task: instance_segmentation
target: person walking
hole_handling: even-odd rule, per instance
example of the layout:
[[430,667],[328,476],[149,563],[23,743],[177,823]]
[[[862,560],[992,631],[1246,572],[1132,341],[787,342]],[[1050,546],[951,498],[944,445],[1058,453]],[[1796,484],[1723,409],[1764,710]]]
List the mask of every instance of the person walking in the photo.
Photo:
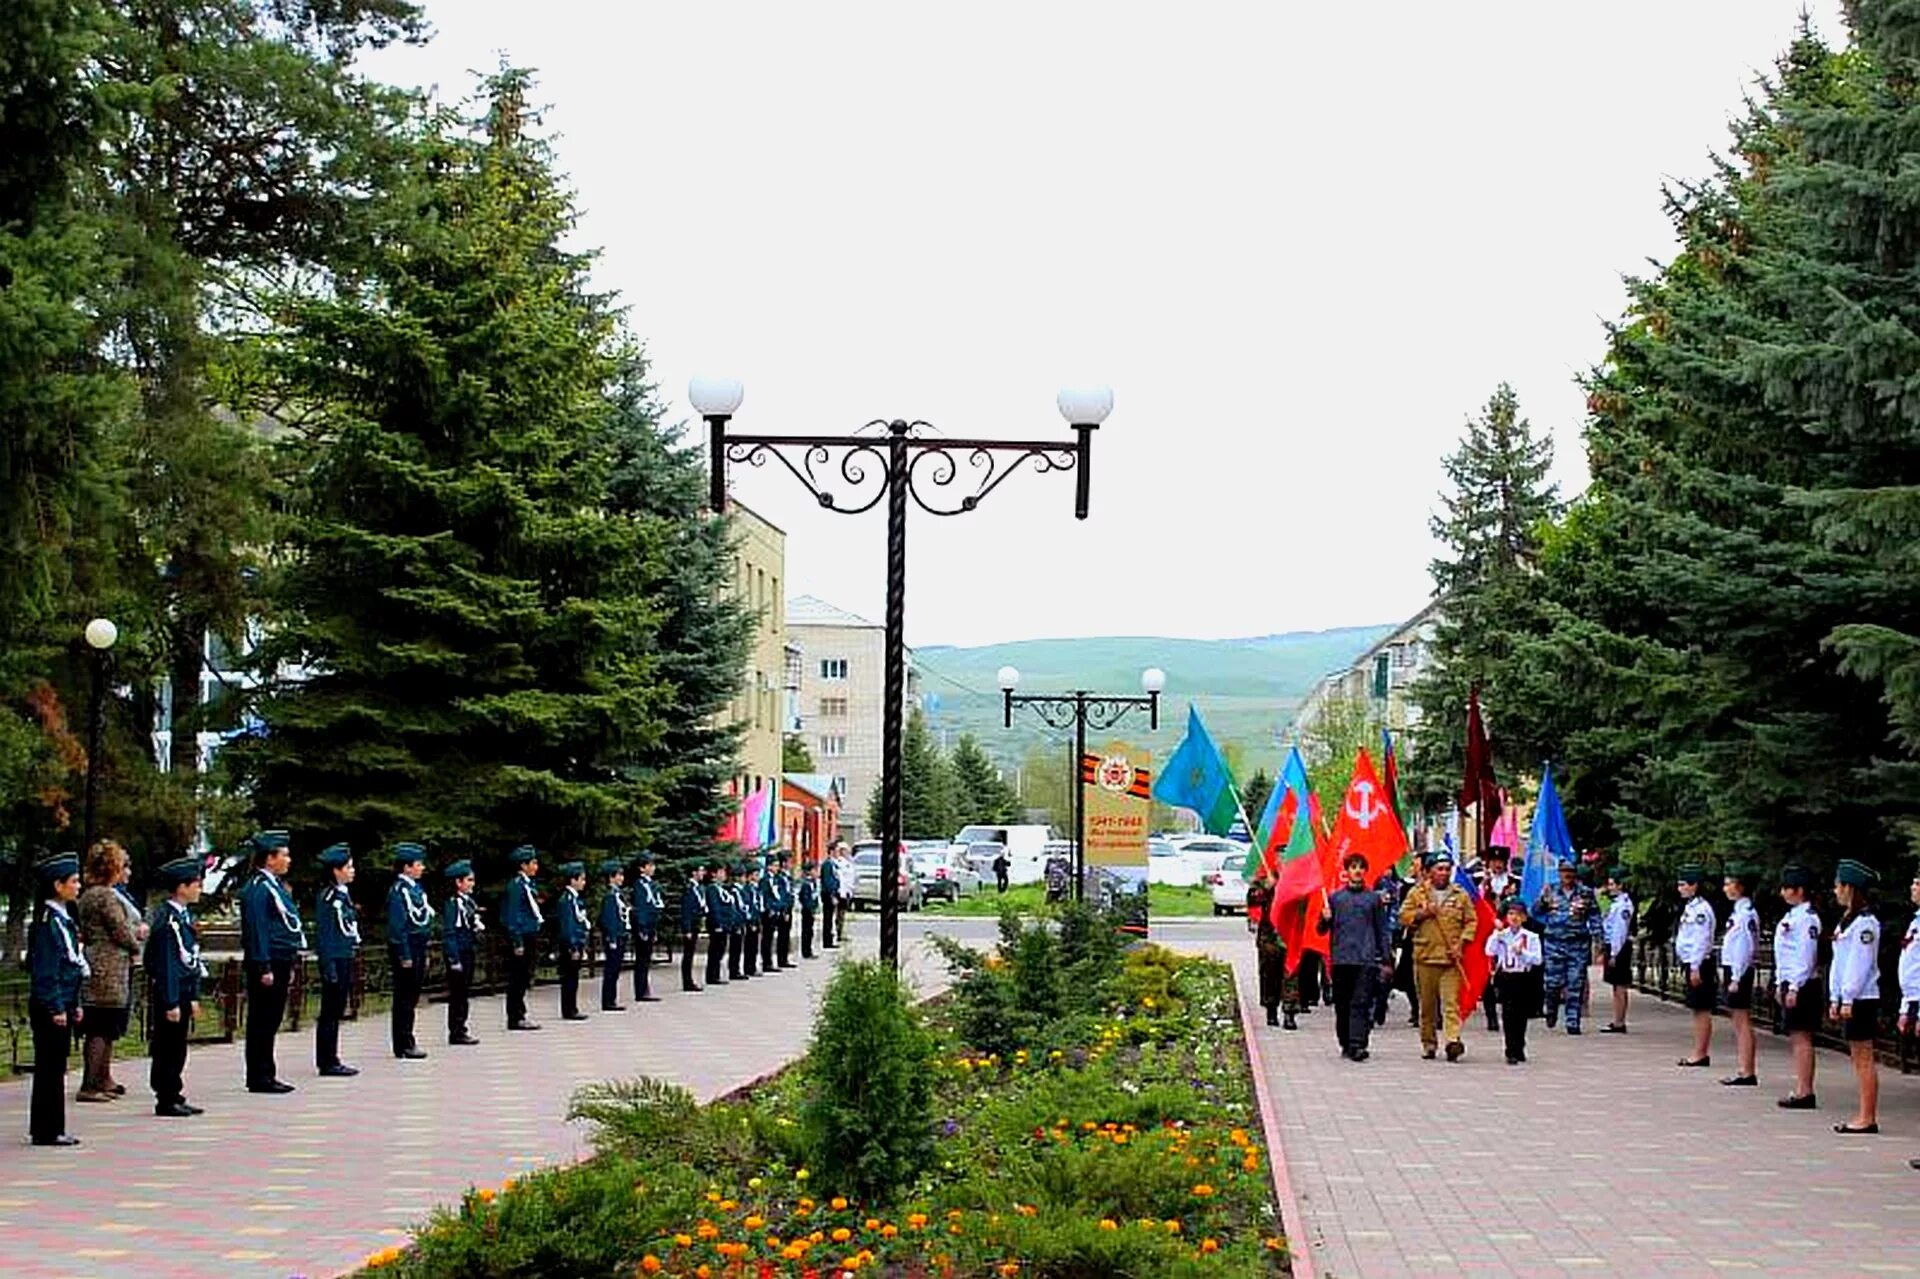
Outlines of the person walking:
[[501,921],[510,949],[508,984],[506,1000],[507,1030],[512,1031],[538,1031],[541,1025],[527,1018],[527,1000],[536,966],[544,921],[533,880],[539,870],[538,851],[530,845],[522,845],[510,855],[517,871],[505,891]]
[[681,965],[682,991],[697,993],[704,988],[694,981],[694,967],[700,931],[707,920],[710,908],[705,888],[703,873],[699,867],[691,867],[688,872],[680,903]]
[[1776,1103],[1783,1109],[1816,1109],[1814,1035],[1819,1031],[1826,1005],[1818,964],[1823,924],[1810,899],[1816,881],[1810,869],[1792,863],[1782,868],[1780,894],[1788,909],[1775,928],[1773,944],[1777,1029],[1788,1034],[1795,1078],[1793,1089]]
[[462,859],[449,864],[443,871],[451,890],[442,910],[442,939],[447,972],[447,1031],[449,1046],[473,1046],[480,1042],[469,1030],[470,994],[479,952],[479,938],[485,931],[479,908],[473,897],[474,876],[470,860]]
[[1713,1014],[1716,1003],[1717,974],[1712,962],[1715,928],[1714,911],[1698,891],[1705,877],[1705,869],[1696,863],[1686,863],[1677,870],[1677,887],[1683,906],[1674,941],[1676,955],[1682,966],[1685,982],[1684,1004],[1692,1013],[1694,1036],[1692,1055],[1677,1062],[1681,1067],[1704,1068],[1711,1064],[1710,1050]]
[[79,857],[67,852],[38,861],[34,870],[42,898],[29,929],[28,943],[29,993],[28,1008],[33,1047],[33,1078],[29,1111],[29,1134],[32,1145],[66,1147],[80,1144],[79,1139],[66,1132],[65,1075],[73,1035],[84,1023],[81,988],[88,971],[77,924],[70,913],[80,894]]
[[802,876],[798,889],[800,916],[800,943],[802,960],[814,958],[813,940],[816,916],[820,909],[821,899],[820,867],[817,861],[809,861],[803,864]]
[[1259,1003],[1265,1011],[1266,1024],[1289,1030],[1297,1029],[1294,1011],[1289,1006],[1282,1024],[1279,1014],[1284,982],[1284,947],[1271,919],[1274,886],[1271,878],[1263,866],[1249,884],[1246,902],[1247,927],[1255,943]]
[[1633,981],[1631,940],[1635,921],[1635,906],[1625,884],[1625,870],[1617,865],[1609,869],[1606,882],[1608,901],[1602,923],[1602,935],[1605,952],[1602,977],[1612,990],[1612,1018],[1600,1033],[1607,1034],[1626,1033],[1629,997]]
[[996,877],[997,892],[1003,894],[1008,891],[1010,884],[1010,863],[1005,846],[999,845],[992,862],[992,868]]
[[819,883],[821,918],[821,945],[823,949],[837,948],[835,918],[840,899],[840,884],[837,851],[842,845],[842,841],[834,840],[819,867]]
[[131,861],[123,847],[109,839],[96,842],[88,853],[84,887],[75,911],[89,973],[80,991],[84,1014],[83,1074],[77,1102],[112,1102],[127,1091],[113,1079],[114,1044],[126,1032],[132,1000],[134,965],[149,928],[125,886],[131,878]]
[[1721,979],[1723,995],[1733,1028],[1736,1051],[1736,1072],[1720,1081],[1725,1086],[1757,1086],[1757,1046],[1751,1011],[1755,978],[1754,965],[1759,929],[1758,917],[1749,894],[1758,874],[1750,867],[1738,864],[1727,866],[1723,876],[1723,891],[1731,906],[1721,943]]
[[1389,924],[1389,966],[1382,979],[1375,983],[1373,1023],[1376,1028],[1384,1026],[1397,976],[1397,958],[1400,953],[1402,929],[1399,920],[1399,912],[1404,886],[1398,875],[1390,868],[1378,877],[1374,886],[1387,913]]
[[1580,1035],[1590,967],[1596,945],[1602,941],[1600,914],[1592,889],[1580,881],[1576,863],[1564,858],[1558,865],[1559,888],[1544,891],[1536,909],[1544,920],[1544,1023],[1551,1030],[1563,1006],[1568,1035]]
[[286,1009],[293,969],[306,945],[305,928],[285,879],[291,864],[290,841],[285,830],[257,832],[247,840],[253,854],[254,874],[240,894],[241,931],[247,994],[245,1044],[246,1086],[250,1093],[273,1095],[293,1092],[294,1086],[278,1078],[274,1043]]
[[321,986],[320,1006],[315,1025],[315,1056],[317,1073],[323,1077],[354,1077],[358,1070],[341,1062],[338,1049],[340,1023],[346,1012],[353,981],[354,960],[361,943],[358,915],[349,891],[357,870],[349,845],[340,842],[322,851],[316,858],[328,880],[316,899],[314,947]]
[[[1487,847],[1480,869],[1479,878],[1482,897],[1491,905],[1496,928],[1504,924],[1507,902],[1519,894],[1521,880],[1510,872],[1511,850],[1506,845],[1492,844]],[[1497,998],[1482,998],[1487,1028],[1497,1033],[1500,1029],[1500,1010]]]
[[622,1011],[625,1007],[619,1003],[619,989],[626,951],[632,930],[632,908],[625,891],[626,867],[616,860],[607,864],[604,869],[607,882],[598,913],[598,923],[603,953],[600,1008],[604,1012]]
[[1402,926],[1411,932],[1423,1059],[1434,1059],[1438,1051],[1438,1031],[1444,1026],[1447,1061],[1456,1061],[1466,1052],[1460,1037],[1459,993],[1463,975],[1462,965],[1465,946],[1473,943],[1476,926],[1474,906],[1467,891],[1454,882],[1452,853],[1433,849],[1422,860],[1427,877],[1409,892],[1400,910]]
[[1526,1022],[1537,1013],[1541,1001],[1544,946],[1538,935],[1526,926],[1528,913],[1525,902],[1517,893],[1507,899],[1503,914],[1504,924],[1487,939],[1484,950],[1491,962],[1495,994],[1500,1003],[1507,1065],[1518,1065],[1526,1062]]
[[1329,932],[1332,985],[1336,1037],[1344,1058],[1357,1063],[1368,1059],[1374,1007],[1374,984],[1389,980],[1392,968],[1389,914],[1380,894],[1366,884],[1368,863],[1364,854],[1350,853],[1343,862],[1344,885],[1328,897],[1320,925]]
[[631,942],[633,949],[633,996],[636,1003],[659,1002],[659,998],[651,993],[651,971],[660,920],[664,912],[664,899],[654,876],[655,859],[651,852],[643,850],[635,860],[629,896],[631,904]]
[[418,1047],[415,1035],[417,1009],[424,987],[434,913],[420,879],[424,873],[425,851],[420,844],[404,842],[394,845],[396,880],[390,888],[387,903],[387,928],[392,986],[392,1005],[390,1011],[391,1049],[396,1059],[413,1060],[426,1058],[428,1054]]
[[155,909],[148,926],[141,964],[148,980],[149,1085],[155,1096],[155,1115],[185,1119],[205,1112],[185,1099],[184,1074],[192,1023],[199,1014],[199,987],[206,974],[191,908],[200,898],[205,867],[197,855],[170,860],[159,869],[159,878],[168,895]]
[[1835,935],[1830,970],[1829,1016],[1841,1024],[1858,1084],[1858,1103],[1853,1117],[1834,1126],[1834,1132],[1847,1135],[1877,1133],[1878,1072],[1874,1041],[1879,1029],[1880,983],[1878,956],[1880,925],[1873,908],[1872,891],[1878,875],[1859,860],[1843,859],[1836,866],[1834,894],[1844,913]]
[[573,861],[562,864],[558,869],[564,883],[557,910],[558,922],[557,954],[560,980],[560,1005],[562,1021],[584,1021],[589,1017],[577,1007],[581,968],[586,959],[590,940],[588,917],[581,894],[587,880],[583,862]]

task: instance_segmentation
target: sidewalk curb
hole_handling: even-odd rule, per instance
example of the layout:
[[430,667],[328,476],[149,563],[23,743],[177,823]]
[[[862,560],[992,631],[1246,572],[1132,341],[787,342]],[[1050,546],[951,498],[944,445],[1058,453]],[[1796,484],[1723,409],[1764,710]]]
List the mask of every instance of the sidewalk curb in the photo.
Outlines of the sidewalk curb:
[[1235,990],[1258,1111],[1266,1139],[1271,1180],[1288,1246],[1287,1254],[1293,1279],[1316,1279],[1316,1271],[1303,1215],[1292,1186],[1271,1091],[1268,1085],[1260,1050],[1256,1023],[1251,1010],[1258,1002],[1249,999],[1240,965],[1230,965],[1234,974]]

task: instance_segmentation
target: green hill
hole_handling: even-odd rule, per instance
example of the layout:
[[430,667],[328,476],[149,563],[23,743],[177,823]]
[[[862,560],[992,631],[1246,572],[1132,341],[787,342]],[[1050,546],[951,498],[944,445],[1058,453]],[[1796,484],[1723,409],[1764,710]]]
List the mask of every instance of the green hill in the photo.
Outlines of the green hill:
[[[1217,641],[1147,637],[1119,637],[1018,641],[978,647],[926,646],[913,651],[930,726],[950,741],[969,731],[1004,765],[1013,765],[1037,742],[1065,742],[1065,736],[1044,726],[1031,709],[1017,712],[1012,730],[1004,728],[996,671],[1007,664],[1021,670],[1021,692],[1067,692],[1081,687],[1096,692],[1138,694],[1141,670],[1156,665],[1167,673],[1160,732],[1148,734],[1144,712],[1133,712],[1117,734],[1147,746],[1162,760],[1180,739],[1189,703],[1196,704],[1217,741],[1237,757],[1237,766],[1246,773],[1263,766],[1273,773],[1283,755],[1286,731],[1299,704],[1325,674],[1345,666],[1392,629],[1388,624]],[[1094,742],[1109,734],[1089,734]]]

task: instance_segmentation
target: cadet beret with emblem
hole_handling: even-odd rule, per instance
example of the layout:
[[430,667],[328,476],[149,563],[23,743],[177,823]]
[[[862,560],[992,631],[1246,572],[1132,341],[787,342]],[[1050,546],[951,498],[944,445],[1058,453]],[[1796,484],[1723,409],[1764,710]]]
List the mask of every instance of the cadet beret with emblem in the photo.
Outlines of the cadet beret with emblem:
[[249,836],[246,842],[257,852],[263,853],[290,847],[290,834],[284,830],[266,830],[256,832]]
[[564,878],[570,879],[575,877],[584,876],[586,872],[584,864],[579,861],[569,861],[560,865],[557,869],[559,874]]
[[1782,887],[1802,889],[1810,889],[1816,884],[1813,872],[1802,864],[1789,864],[1782,868],[1780,878]]
[[521,866],[538,860],[540,854],[531,844],[518,846],[510,855],[510,859],[514,865]]
[[1871,887],[1878,879],[1877,873],[1865,864],[1853,859],[1842,859],[1838,864],[1835,871],[1835,882],[1861,888]]
[[1528,913],[1528,908],[1524,900],[1516,895],[1507,901],[1504,908],[1507,911],[1517,911],[1524,915]]
[[1620,865],[1614,865],[1609,868],[1607,872],[1608,878],[1617,882],[1625,882],[1627,875],[1626,869]]
[[49,885],[79,874],[80,864],[77,853],[64,852],[52,855],[37,862],[35,866],[37,877],[44,883]]
[[631,865],[636,868],[643,866],[654,865],[656,858],[650,850],[641,850],[632,860]]
[[1450,851],[1443,849],[1434,849],[1424,854],[1422,861],[1423,866],[1430,868],[1442,864],[1453,864],[1454,858]]
[[618,859],[602,862],[598,868],[598,873],[605,878],[610,878],[616,874],[624,874],[627,869],[627,863]]
[[204,862],[199,856],[185,856],[168,861],[158,868],[158,877],[163,885],[170,888],[204,879]]
[[345,866],[352,858],[352,851],[347,843],[337,843],[320,852],[317,859],[322,866],[329,868],[337,868]]
[[449,864],[443,871],[444,876],[449,880],[456,880],[473,874],[471,862],[465,858]]
[[422,863],[426,860],[425,849],[419,843],[401,842],[393,846],[393,864],[397,870],[416,863]]
[[1706,872],[1703,866],[1698,863],[1689,862],[1679,866],[1675,873],[1677,881],[1698,885],[1706,879]]
[[1750,863],[1740,862],[1732,862],[1725,866],[1722,873],[1723,878],[1738,880],[1744,888],[1751,888],[1760,878],[1759,869]]

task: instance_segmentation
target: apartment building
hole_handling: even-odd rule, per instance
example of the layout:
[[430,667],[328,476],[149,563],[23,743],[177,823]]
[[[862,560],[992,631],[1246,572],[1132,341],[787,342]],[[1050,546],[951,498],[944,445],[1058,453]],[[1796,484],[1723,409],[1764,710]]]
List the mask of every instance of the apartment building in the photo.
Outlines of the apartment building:
[[746,794],[759,789],[781,774],[782,734],[788,721],[787,693],[788,647],[783,589],[785,532],[736,500],[728,502],[736,537],[734,593],[757,618],[743,685],[731,708],[731,719],[743,726],[741,772],[736,779],[736,793]]
[[[800,653],[797,700],[801,735],[819,773],[833,777],[842,800],[839,818],[840,835],[852,841],[870,833],[865,830],[866,807],[881,778],[884,693],[884,626],[811,596],[800,596],[786,601],[787,634]],[[919,679],[908,661],[905,706],[915,705],[919,694]]]

